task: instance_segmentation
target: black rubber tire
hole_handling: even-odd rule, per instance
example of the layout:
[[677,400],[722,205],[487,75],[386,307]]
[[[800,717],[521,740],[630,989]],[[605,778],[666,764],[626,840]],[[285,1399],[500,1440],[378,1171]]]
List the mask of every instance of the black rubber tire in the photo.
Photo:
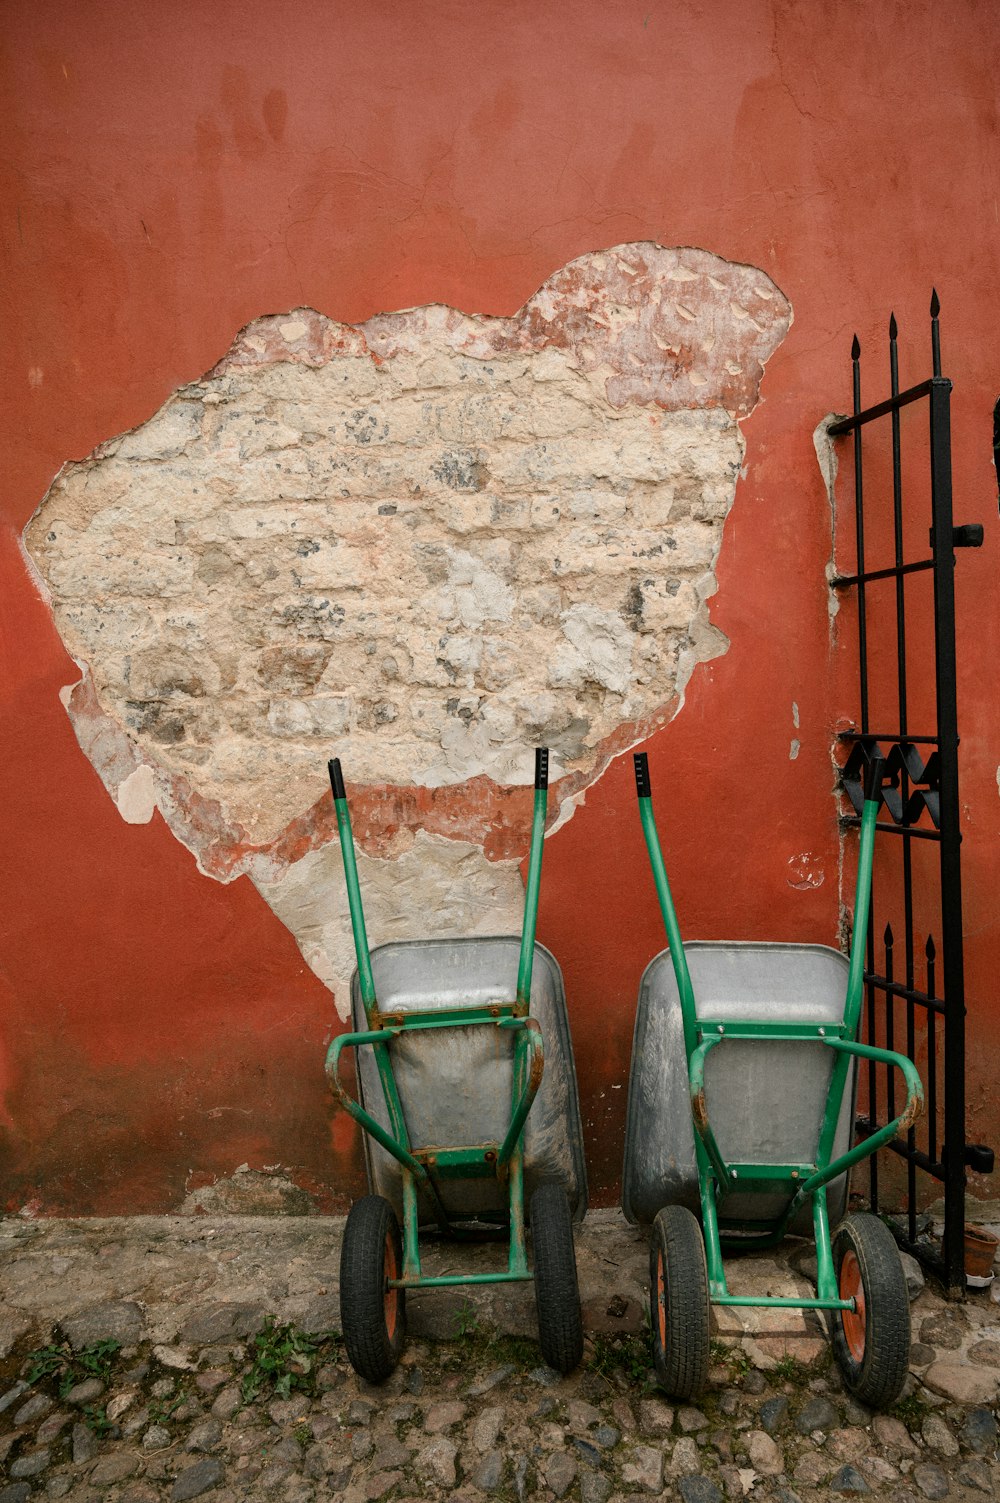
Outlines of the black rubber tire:
[[388,1290],[386,1282],[388,1276],[400,1277],[402,1262],[400,1230],[393,1207],[382,1197],[371,1194],[353,1204],[344,1231],[340,1268],[340,1305],[342,1330],[348,1358],[358,1374],[374,1385],[385,1381],[397,1367],[406,1340],[405,1290]]
[[654,1366],[660,1386],[673,1398],[686,1400],[698,1396],[707,1381],[710,1351],[710,1307],[705,1248],[700,1226],[694,1214],[684,1206],[672,1205],[661,1209],[654,1220],[650,1253],[650,1305]]
[[833,1351],[848,1390],[871,1408],[886,1409],[898,1399],[909,1369],[911,1334],[909,1296],[898,1250],[890,1230],[874,1215],[862,1213],[846,1218],[837,1229],[833,1241],[834,1270],[843,1298],[854,1292],[859,1279],[863,1304],[860,1325],[845,1312],[831,1310],[828,1317]]
[[559,1182],[541,1184],[530,1197],[529,1216],[532,1238],[536,1307],[541,1349],[547,1365],[565,1375],[578,1366],[583,1354],[583,1332],[570,1205],[564,1188]]

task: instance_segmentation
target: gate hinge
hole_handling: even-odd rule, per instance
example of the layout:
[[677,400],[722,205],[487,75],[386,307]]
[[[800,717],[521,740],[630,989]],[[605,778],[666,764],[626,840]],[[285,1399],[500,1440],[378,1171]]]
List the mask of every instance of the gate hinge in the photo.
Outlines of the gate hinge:
[[967,1143],[965,1147],[964,1160],[967,1167],[980,1174],[989,1174],[993,1172],[995,1157],[993,1149],[984,1144],[973,1144]]
[[[963,524],[952,528],[952,547],[957,548],[977,548],[983,546],[984,536],[984,529],[982,524]],[[934,528],[929,530],[929,541],[932,548],[934,544]]]

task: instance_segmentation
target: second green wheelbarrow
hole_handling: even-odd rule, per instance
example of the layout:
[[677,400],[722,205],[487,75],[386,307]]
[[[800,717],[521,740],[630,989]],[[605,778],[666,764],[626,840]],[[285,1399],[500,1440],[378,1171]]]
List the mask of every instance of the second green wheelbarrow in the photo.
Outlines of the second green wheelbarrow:
[[[824,1311],[828,1318],[833,1349],[848,1390],[873,1407],[886,1407],[898,1397],[909,1367],[910,1317],[905,1277],[894,1239],[882,1221],[869,1214],[846,1215],[849,1169],[906,1129],[920,1113],[923,1098],[918,1072],[907,1057],[858,1042],[876,819],[884,764],[876,759],[869,770],[861,825],[851,958],[818,944],[682,943],[652,809],[647,757],[638,753],[635,766],[641,820],[669,946],[651,962],[641,982],[629,1087],[622,1206],[628,1220],[652,1225],[650,1304],[655,1368],[661,1385],[677,1398],[692,1398],[706,1383],[710,1345],[710,1305],[780,1307]],[[729,1292],[722,1252],[773,1248],[788,1231],[809,1232],[816,1238],[817,1278],[816,1297],[762,1297]],[[900,1069],[908,1094],[903,1113],[852,1147],[856,1061],[860,1056]]]
[[[327,1053],[326,1072],[343,1105],[362,1127],[370,1193],[352,1205],[342,1248],[340,1299],[345,1348],[356,1371],[373,1383],[383,1381],[395,1369],[405,1343],[406,1291],[534,1280],[540,1342],[546,1363],[564,1373],[578,1365],[584,1347],[572,1226],[586,1209],[586,1180],[576,1080],[561,973],[553,956],[535,941],[547,799],[548,751],[536,752],[534,807],[522,934],[518,937],[423,939],[385,944],[369,951],[347,802],[339,759],[329,763],[357,958],[352,987],[353,1031],[336,1038]],[[505,1270],[428,1276],[421,1270],[421,1227],[461,1240],[504,1235],[509,1243]],[[341,1084],[337,1065],[345,1048],[356,1051],[357,1100]],[[529,1265],[526,1230],[530,1229],[533,1267]]]

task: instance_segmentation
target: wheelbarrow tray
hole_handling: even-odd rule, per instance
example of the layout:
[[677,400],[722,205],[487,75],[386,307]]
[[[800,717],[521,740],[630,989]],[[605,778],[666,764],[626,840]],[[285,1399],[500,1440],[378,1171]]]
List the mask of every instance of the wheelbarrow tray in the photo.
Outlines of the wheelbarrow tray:
[[[663,1206],[679,1203],[700,1216],[701,1208],[680,1000],[669,948],[653,958],[642,976],[635,1022],[627,1113],[622,1205],[627,1220],[649,1225]],[[722,1154],[729,1162],[782,1164],[815,1160],[835,1054],[821,1042],[735,1041],[722,1042],[705,1060],[705,1104]],[[693,984],[697,1016],[723,1021],[839,1025],[843,1019],[849,964],[846,957],[827,946],[766,943],[693,942],[683,945]],[[725,1236],[780,1219],[791,1195],[737,1190],[719,1198],[719,1221]],[[853,1064],[836,1127],[832,1158],[849,1150],[853,1131],[856,1074]],[[848,1173],[831,1182],[827,1191],[830,1220],[835,1226],[847,1209]],[[808,1201],[790,1223],[789,1231],[812,1236],[812,1214]]]
[[[455,1147],[503,1140],[511,1119],[513,1033],[486,1026],[445,1028],[399,1034],[390,1045],[395,1080],[413,1149]],[[587,1203],[587,1185],[576,1075],[561,971],[551,952],[535,943],[529,1014],[538,1021],[544,1042],[544,1073],[524,1127],[525,1201],[542,1181],[557,1180],[564,1185],[575,1221],[583,1218]],[[518,937],[499,937],[390,942],[371,950],[371,966],[381,1011],[429,1013],[441,1009],[512,1001],[520,951]],[[456,1220],[506,1220],[509,1199],[506,1185],[492,1177],[441,1181],[438,1187],[449,1216]],[[369,1189],[389,1200],[402,1217],[402,1183],[399,1163],[367,1133],[363,1139]],[[389,1121],[373,1049],[355,1051],[358,1091],[361,1105],[386,1129]],[[360,1031],[367,1026],[357,971],[351,987],[353,1027]],[[432,1203],[420,1191],[421,1223],[433,1223]]]

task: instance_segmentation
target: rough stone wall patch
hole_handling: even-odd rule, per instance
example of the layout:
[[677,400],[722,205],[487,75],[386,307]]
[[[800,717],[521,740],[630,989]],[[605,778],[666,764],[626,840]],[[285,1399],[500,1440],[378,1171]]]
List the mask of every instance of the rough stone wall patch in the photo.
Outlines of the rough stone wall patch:
[[80,742],[128,821],[150,819],[155,807],[211,876],[250,875],[345,1009],[346,905],[327,850],[336,837],[324,771],[328,755],[342,756],[379,922],[372,939],[426,931],[428,890],[443,918],[435,932],[475,932],[480,899],[492,930],[517,927],[520,889],[513,864],[524,851],[533,745],[553,748],[554,803],[565,815],[611,759],[674,714],[694,666],[726,649],[708,616],[715,566],[744,451],[738,421],[755,407],[764,363],[787,332],[792,310],[763,272],[695,250],[633,244],[583,257],[562,268],[511,318],[476,317],[435,305],[342,326],[307,308],[253,322],[211,374],[175,393],[148,422],[62,469],[25,532],[26,549],[44,584],[59,631],[82,676],[63,693]]

